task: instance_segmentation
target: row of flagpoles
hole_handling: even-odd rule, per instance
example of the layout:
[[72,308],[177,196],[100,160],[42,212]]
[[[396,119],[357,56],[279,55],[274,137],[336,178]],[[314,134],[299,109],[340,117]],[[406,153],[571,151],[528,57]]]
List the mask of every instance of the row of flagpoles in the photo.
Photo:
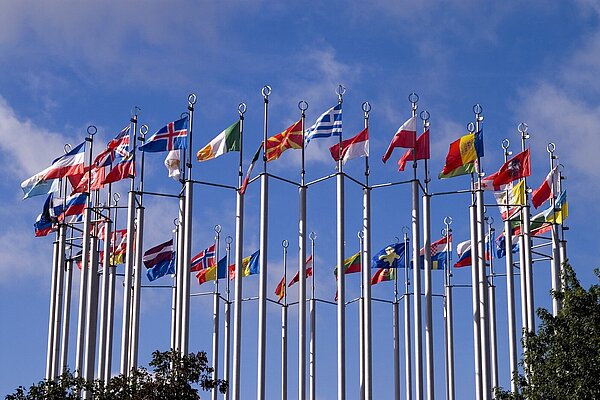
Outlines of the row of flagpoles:
[[[535,329],[533,281],[532,221],[525,178],[531,174],[527,127],[521,123],[522,152],[509,159],[508,140],[503,143],[505,163],[497,172],[486,177],[482,168],[483,147],[482,108],[474,105],[475,121],[468,126],[469,133],[451,144],[440,178],[471,175],[471,189],[449,193],[431,193],[429,186],[429,112],[422,111],[423,133],[417,137],[417,94],[409,95],[412,115],[396,132],[382,160],[387,161],[396,147],[408,149],[398,162],[401,171],[408,160],[413,162],[413,178],[406,182],[370,185],[368,136],[370,103],[364,102],[364,130],[354,137],[342,141],[343,86],[337,87],[338,104],[321,115],[312,127],[305,129],[306,101],[299,102],[300,120],[278,135],[268,137],[268,109],[271,87],[265,86],[262,91],[264,103],[263,139],[244,176],[242,157],[245,104],[238,106],[239,119],[196,153],[198,161],[209,160],[231,151],[239,151],[238,183],[234,186],[215,185],[236,191],[236,209],[234,261],[229,271],[231,241],[227,241],[226,276],[235,275],[233,302],[227,285],[224,314],[223,377],[232,384],[226,398],[237,400],[241,397],[242,276],[259,273],[258,318],[257,400],[266,398],[268,227],[269,179],[274,176],[267,172],[267,163],[277,159],[286,149],[301,149],[300,183],[283,180],[298,187],[298,399],[307,398],[307,359],[309,381],[308,398],[316,399],[316,301],[313,281],[308,298],[307,269],[307,188],[317,182],[336,177],[336,255],[337,271],[337,399],[346,399],[346,298],[345,277],[348,260],[345,253],[345,184],[347,179],[363,187],[361,247],[356,259],[361,271],[361,293],[359,301],[361,398],[372,398],[372,312],[371,283],[398,278],[397,267],[405,266],[404,317],[406,398],[434,399],[432,248],[444,244],[447,253],[444,296],[446,387],[446,399],[455,399],[452,306],[450,220],[446,219],[445,240],[431,243],[431,201],[434,197],[458,193],[471,193],[470,218],[471,237],[459,253],[464,256],[470,251],[473,328],[474,369],[477,399],[492,399],[492,388],[498,384],[494,274],[485,274],[492,241],[486,231],[484,192],[488,189],[505,196],[498,203],[503,213],[506,273],[509,362],[511,374],[517,371],[517,329],[515,309],[513,234],[518,236],[522,325],[528,332]],[[215,377],[219,376],[220,327],[218,278],[222,278],[218,229],[214,246],[192,258],[193,187],[197,182],[192,178],[192,141],[195,95],[189,95],[187,113],[146,139],[147,127],[138,128],[138,115],[132,115],[131,125],[122,130],[99,155],[92,159],[95,128],[88,129],[86,141],[55,160],[50,167],[21,183],[26,197],[50,193],[36,224],[36,235],[43,236],[56,229],[52,274],[46,378],[51,380],[67,367],[69,321],[73,260],[80,258],[81,268],[74,369],[81,377],[109,379],[111,372],[117,256],[125,257],[120,372],[126,374],[138,364],[142,264],[150,281],[169,274],[173,275],[171,346],[185,353],[189,352],[190,272],[198,272],[198,280],[215,279],[212,358]],[[409,182],[411,189],[411,236],[405,235],[403,246],[391,245],[371,257],[371,190]],[[568,212],[553,144],[549,145],[550,172],[544,183],[531,194],[534,207],[550,199],[551,208],[542,214],[545,226],[551,233],[552,289],[560,290],[560,265],[567,260],[563,221]],[[180,203],[174,239],[143,252],[144,216],[143,195],[156,195],[177,198]],[[244,194],[262,150],[263,171],[259,174],[260,188],[259,250],[250,257],[243,257]],[[313,182],[305,182],[304,150],[311,140],[336,136],[340,141],[329,150],[337,164],[337,173]],[[144,192],[144,159],[146,152],[168,152],[165,167],[183,186],[178,195]],[[126,230],[117,230],[118,196],[112,196],[110,184],[130,178]],[[399,303],[396,286],[393,305],[395,398],[400,398]],[[287,299],[282,306],[282,398],[287,398]],[[344,162],[359,157],[366,159],[364,184],[343,173]],[[100,189],[108,183],[107,204],[100,203]],[[419,180],[417,160],[424,160],[424,179]],[[140,150],[140,174],[136,174],[136,150]],[[288,292],[280,287],[275,291],[281,300]],[[413,271],[411,293],[408,285],[411,262]],[[88,160],[85,166],[85,143],[90,143]],[[380,267],[388,265],[370,276],[371,265]],[[557,313],[561,305],[554,299],[552,312]],[[68,198],[67,178],[74,191]],[[233,335],[231,331],[231,305],[233,305]],[[287,244],[284,253],[284,284]],[[314,234],[310,254],[314,257]],[[231,335],[234,349],[230,355]]]

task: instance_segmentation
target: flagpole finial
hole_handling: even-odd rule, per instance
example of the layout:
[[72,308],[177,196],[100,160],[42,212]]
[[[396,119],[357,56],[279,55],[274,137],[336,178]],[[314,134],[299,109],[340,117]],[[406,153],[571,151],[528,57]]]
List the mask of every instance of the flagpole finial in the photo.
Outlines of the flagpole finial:
[[285,250],[286,249],[289,247],[289,241],[286,239],[285,238],[282,242],[282,246]]
[[261,92],[266,101],[272,92],[272,88],[268,85],[266,85],[262,88]]
[[63,148],[64,153],[66,154],[71,151],[72,147],[72,146],[68,143],[64,145]]
[[91,136],[93,137],[97,132],[97,127],[93,125],[89,125],[87,128],[87,133]]
[[528,124],[524,122],[521,122],[518,126],[518,130],[521,134],[523,139],[528,139],[529,137],[528,128]]
[[232,243],[233,239],[231,236],[227,236],[225,239],[225,241],[228,246]]
[[450,225],[451,225],[453,221],[452,217],[448,216],[447,215],[444,219],[444,223],[449,226]]
[[364,237],[364,231],[361,230],[357,232],[357,236],[362,242],[362,240]]
[[214,230],[218,235],[222,230],[222,229],[221,225],[217,224],[216,226],[215,224]]
[[[494,222],[494,218],[491,216],[487,216],[483,219],[485,219],[486,222],[487,220],[487,224],[491,227],[491,226]],[[494,230],[493,229],[493,228],[490,229]]]
[[365,113],[365,114],[369,115],[368,114],[371,110],[372,109],[371,104],[367,101],[366,101],[362,103],[362,108]]
[[430,117],[430,113],[426,110],[423,110],[419,115],[423,122],[425,128],[428,128],[430,124],[429,121]]
[[140,127],[139,132],[141,136],[140,140],[144,140],[146,135],[147,134],[149,129],[148,125],[145,124]]
[[174,226],[177,227],[179,226],[179,220],[178,218],[174,218],[173,221]]
[[468,132],[473,133],[475,132],[475,126],[473,122],[469,122],[466,127],[467,127]]
[[549,142],[547,146],[547,152],[551,154],[552,158],[555,158],[554,153],[556,147],[554,143],[553,142]]
[[197,101],[197,97],[195,93],[192,93],[188,95],[188,103],[189,103],[188,107],[192,107],[195,105]]
[[118,203],[121,197],[119,193],[115,192],[113,195],[113,204],[115,207],[118,206]]
[[335,91],[338,96],[339,99],[341,100],[346,91],[346,89],[343,85],[339,84]]
[[473,107],[473,112],[479,117],[482,113],[483,109],[481,105],[477,103]]
[[137,120],[138,112],[141,111],[141,108],[136,105],[135,107],[134,105],[130,111],[131,119],[132,121],[130,122],[135,122],[132,120]]
[[307,110],[309,105],[308,104],[305,100],[301,100],[300,102],[299,100],[298,106],[299,110],[303,113]]
[[311,242],[314,242],[316,240],[317,236],[317,234],[313,231],[312,230],[309,234],[309,240],[310,238]]

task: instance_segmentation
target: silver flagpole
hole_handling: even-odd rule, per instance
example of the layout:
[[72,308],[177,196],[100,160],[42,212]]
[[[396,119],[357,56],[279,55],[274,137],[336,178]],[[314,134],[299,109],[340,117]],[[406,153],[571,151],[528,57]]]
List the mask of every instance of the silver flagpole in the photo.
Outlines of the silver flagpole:
[[[243,228],[244,206],[244,194],[238,190],[236,200],[236,235],[235,258],[234,304],[233,349],[233,364],[231,392],[231,398],[234,400],[240,400],[240,382],[241,360],[241,333],[242,327],[241,323],[242,309],[242,276],[243,244]],[[242,102],[238,107],[240,118],[240,140],[243,140],[243,130],[244,114],[246,111],[246,105]],[[238,173],[238,185],[240,188],[243,182],[242,159],[242,153],[240,150],[240,155]]]
[[[474,363],[476,399],[481,400],[482,398],[481,354],[480,339],[479,294],[477,258],[478,254],[476,221],[477,213],[475,203],[469,207],[470,215],[470,228],[471,258],[472,262],[471,269],[472,304],[473,320],[473,329]],[[471,182],[472,189],[474,190],[474,181],[472,176]],[[473,192],[472,201],[475,202],[475,195]]]
[[57,374],[61,374],[67,370],[68,366],[68,352],[70,317],[72,287],[72,276],[73,262],[71,257],[66,262],[65,286],[64,297],[64,303],[62,323],[61,351],[60,364],[60,369]]
[[55,309],[54,313],[55,317],[54,325],[53,348],[53,359],[52,376],[57,378],[60,374],[59,366],[60,344],[62,321],[62,315],[64,286],[65,264],[66,240],[66,226],[64,222],[59,225],[59,240],[57,266],[57,287]]
[[[130,356],[129,369],[137,368],[138,364],[139,334],[140,322],[141,281],[141,277],[144,269],[142,261],[143,255],[143,244],[144,216],[145,210],[142,204],[143,194],[139,195],[139,206],[136,211],[136,240],[135,259],[133,275],[133,307],[131,327]],[[140,187],[141,193],[144,189]],[[142,176],[141,182],[144,181]]]
[[452,217],[444,217],[445,228],[442,232],[446,239],[448,250],[446,257],[445,277],[444,286],[445,290],[444,307],[445,329],[445,350],[446,372],[446,400],[454,400],[455,396],[454,361],[453,319],[453,297],[451,279],[452,275],[451,270],[451,257],[452,249],[450,224],[452,223]]
[[[405,258],[405,277],[404,310],[404,325],[405,369],[405,378],[406,400],[412,400],[412,367],[411,362],[412,358],[411,331],[410,304],[410,297],[411,295],[409,291],[410,283],[409,265],[410,261],[409,252],[409,240],[407,232],[404,232]],[[397,343],[397,350],[399,353],[399,343]],[[399,381],[397,385],[399,395]],[[398,291],[395,288],[395,293]],[[397,269],[396,271],[396,277],[397,275]]]
[[100,316],[99,335],[98,354],[97,379],[104,380],[105,375],[107,330],[106,329],[108,314],[108,299],[109,281],[108,272],[110,268],[112,249],[112,224],[110,207],[111,195],[111,185],[109,184],[107,199],[107,204],[105,208],[107,215],[104,219],[103,228],[103,245],[102,272],[100,298]]
[[[527,312],[527,328],[529,332],[535,332],[535,313],[534,300],[533,275],[531,249],[530,222],[530,210],[526,178],[523,178],[525,186],[525,204],[522,210],[522,232],[524,244],[524,265],[521,266],[521,273],[525,272],[526,280]],[[526,123],[521,123],[518,127],[519,132],[521,133],[522,145],[522,151],[524,151],[526,146],[526,140],[529,138],[528,127]]]
[[[301,150],[301,180],[299,188],[299,202],[298,261],[299,284],[298,307],[298,400],[304,400],[306,397],[306,296],[306,212],[307,188],[305,185],[305,157],[304,134],[305,113],[308,108],[308,103],[305,101],[299,101],[298,106],[301,112],[301,124],[303,139],[303,144]],[[313,395],[311,391],[311,399]]]
[[[411,223],[412,229],[413,276],[414,305],[413,316],[415,322],[414,327],[414,348],[415,378],[415,396],[416,400],[423,400],[423,376],[422,353],[422,326],[421,303],[421,282],[420,259],[420,235],[419,182],[417,176],[417,162],[415,154],[413,165],[413,169],[414,175],[411,183],[412,205]],[[412,116],[416,116],[418,97],[417,93],[411,93],[408,99],[411,103]]]
[[[345,343],[345,282],[344,259],[344,178],[342,170],[342,161],[340,156],[337,167],[338,171],[336,176],[337,184],[337,207],[336,211],[337,229],[337,264],[338,268],[337,277],[337,288],[338,292],[337,311],[337,394],[338,400],[345,400],[346,396],[346,390]],[[336,90],[338,97],[338,103],[342,105],[345,88],[340,84]],[[339,140],[341,152],[342,135],[340,133]]]
[[288,315],[287,311],[288,306],[287,301],[287,249],[290,243],[286,240],[283,240],[282,244],[283,250],[283,267],[284,273],[283,277],[284,303],[281,309],[281,400],[288,400],[287,389],[287,375],[288,371],[287,358],[287,343],[288,335],[287,330]]
[[55,319],[57,291],[58,282],[57,281],[58,271],[60,267],[58,263],[59,253],[60,231],[56,233],[56,238],[53,244],[53,256],[51,276],[50,305],[48,323],[47,355],[46,362],[46,370],[45,379],[49,380],[54,379],[55,375],[53,370],[54,362],[54,339],[55,329],[54,330]]
[[[222,229],[221,225],[216,225],[214,229],[215,233],[215,254],[214,256],[216,273],[215,278],[213,298],[213,332],[212,355],[212,366],[213,370],[212,379],[216,380],[218,379],[219,357],[219,327],[220,323],[219,321],[220,317],[219,313],[220,309],[220,295],[218,282],[219,278],[218,273],[219,252],[220,240],[220,233]],[[216,387],[212,389],[211,396],[211,400],[217,400],[219,391]]]
[[[231,319],[230,310],[231,306],[230,295],[230,286],[229,271],[227,271],[226,282],[226,293],[224,309],[224,332],[223,343],[224,347],[223,364],[223,379],[229,383],[230,357],[230,343]],[[225,240],[226,244],[226,265],[229,267],[230,263],[231,243],[233,239],[231,236],[227,236]],[[229,391],[223,394],[223,400],[229,400]]]
[[[183,216],[185,207],[184,202],[184,198],[180,195],[179,199],[178,222],[176,228],[176,277],[175,290],[176,294],[175,315],[175,330],[174,349],[181,352],[181,323],[182,319],[181,315],[182,307],[182,301],[183,294],[182,289],[183,285],[182,281],[184,273],[183,248],[184,244],[183,237]],[[184,154],[183,159],[187,158]]]
[[192,170],[192,160],[194,105],[196,104],[197,98],[195,94],[189,94],[188,99],[189,122],[188,141],[188,155],[186,168],[187,172],[185,179],[185,210],[184,214],[185,220],[184,226],[183,269],[182,287],[181,334],[181,351],[184,355],[188,353],[189,343],[189,327],[190,305],[190,267],[192,255],[192,231],[193,193]]
[[[483,173],[483,169],[481,165],[481,159],[478,155],[477,164],[477,179],[478,187],[476,191],[476,217],[477,239],[477,257],[473,259],[477,265],[473,267],[478,269],[479,301],[479,319],[480,317],[479,329],[481,352],[480,351],[481,369],[481,379],[483,399],[486,400],[491,398],[492,393],[491,389],[490,366],[489,335],[488,302],[488,286],[486,270],[486,249],[484,211],[484,201],[483,190],[481,187],[481,180]],[[472,107],[475,114],[475,132],[480,132],[483,119],[481,105],[477,104]]]
[[[435,396],[434,389],[434,359],[433,336],[432,288],[431,273],[432,268],[431,253],[431,233],[430,210],[431,196],[429,193],[429,181],[428,160],[425,158],[424,163],[425,167],[424,176],[425,193],[423,195],[423,226],[424,270],[425,311],[425,336],[426,358],[427,384],[427,399],[433,400]],[[429,120],[430,114],[426,111],[421,111],[420,116],[423,121],[423,128],[425,132],[429,128]],[[416,149],[414,156],[416,161]]]
[[[393,340],[394,362],[394,400],[400,400],[401,395],[400,390],[401,390],[400,377],[400,339],[399,316],[398,285],[397,287],[397,271],[394,278],[394,300],[392,304]],[[407,298],[405,297],[405,302]]]
[[358,301],[359,321],[358,325],[359,337],[359,396],[360,400],[365,400],[365,352],[364,345],[365,347],[364,336],[365,332],[364,319],[364,276],[364,270],[367,268],[365,264],[363,254],[364,250],[363,245],[363,237],[364,233],[361,229],[357,234],[359,241],[359,253],[361,256],[360,260],[361,270],[360,293]]
[[[131,317],[131,287],[134,258],[135,231],[135,223],[134,219],[135,215],[135,178],[131,177],[130,190],[128,194],[128,204],[127,208],[128,212],[127,221],[127,245],[124,278],[123,306],[122,321],[121,347],[120,368],[120,373],[126,375],[130,374],[128,366],[129,362],[129,337]],[[137,107],[131,119],[133,129],[133,139],[132,147],[134,164],[136,159],[137,135]]]
[[[363,259],[363,308],[364,317],[363,321],[364,349],[364,388],[365,398],[369,400],[372,398],[372,323],[371,300],[370,266],[371,258],[371,212],[370,207],[371,190],[369,186],[369,175],[370,173],[369,160],[368,154],[365,158],[365,185],[363,189],[363,235],[362,239],[363,243],[362,255]],[[369,102],[363,102],[362,107],[364,114],[364,128],[368,128],[369,124],[369,114],[371,110],[371,106]]]
[[[555,220],[552,225],[551,233],[552,241],[551,275],[552,290],[557,291],[561,291],[560,278],[560,258],[558,225]],[[554,160],[557,158],[554,153],[555,149],[555,144],[550,142],[547,146],[547,150],[549,154],[550,164],[550,171],[554,170]],[[552,176],[551,189],[552,195],[550,199],[551,208],[555,209],[556,204],[557,184],[554,180],[554,176]],[[553,316],[556,316],[561,307],[561,303],[557,298],[552,296]]]
[[[99,285],[98,266],[98,242],[97,221],[98,200],[99,194],[97,190],[95,194],[95,205],[92,218],[94,222],[90,243],[90,252],[91,264],[88,276],[87,287],[87,313],[85,327],[85,345],[86,353],[84,363],[85,378],[89,381],[93,380],[95,375],[94,371],[95,365],[97,334],[98,304]],[[86,392],[84,398],[90,398],[91,394]]]
[[[116,263],[113,265],[109,265],[108,274],[108,286],[109,284],[107,302],[106,336],[105,355],[104,376],[102,377],[106,383],[111,376],[112,360],[113,339],[114,319],[115,293]],[[115,231],[116,231],[118,211],[118,203],[120,199],[120,195],[114,192],[113,197],[115,210],[114,217]]]
[[[172,350],[178,349],[178,334],[179,330],[178,325],[178,300],[179,296],[178,287],[178,278],[180,275],[180,257],[176,256],[176,270],[173,276],[172,290],[171,319],[171,331],[170,346]],[[172,237],[174,237],[174,243],[177,250],[177,254],[179,254],[179,220],[177,217],[174,221],[175,228],[172,231]]]
[[[258,367],[257,400],[264,400],[265,396],[266,351],[266,302],[267,296],[266,292],[267,286],[268,262],[267,258],[268,230],[268,177],[266,169],[266,150],[263,159],[263,173],[261,177],[260,226],[259,228],[260,232],[259,247],[260,253],[260,266],[258,302],[258,317],[259,321],[258,342]],[[263,86],[262,93],[264,101],[263,142],[266,145],[268,134],[268,98],[272,89],[268,86]]]
[[489,329],[490,351],[490,360],[491,390],[498,386],[498,352],[497,343],[496,320],[496,297],[494,280],[495,274],[493,263],[494,255],[492,249],[492,233],[495,231],[492,225],[494,221],[492,217],[485,217],[488,227],[487,231],[490,257],[489,264],[490,268],[489,283],[488,289],[489,293],[488,299],[489,301]]
[[310,400],[316,400],[316,310],[315,287],[316,272],[315,251],[315,241],[317,236],[315,232],[311,232],[309,235],[311,242],[312,272],[313,271],[311,283],[310,314],[310,360],[309,358],[310,366],[310,385],[309,389],[310,393]]
[[[511,386],[511,391],[515,394],[517,390],[516,383],[511,377],[518,372],[517,355],[516,323],[515,310],[514,266],[513,265],[512,240],[512,231],[511,220],[508,213],[507,217],[504,221],[505,249],[506,286],[507,294],[507,327],[509,351],[509,366]],[[508,150],[510,143],[508,139],[504,139],[502,143],[502,147],[504,151],[504,163],[512,153]],[[506,193],[506,211],[509,211],[508,193]]]

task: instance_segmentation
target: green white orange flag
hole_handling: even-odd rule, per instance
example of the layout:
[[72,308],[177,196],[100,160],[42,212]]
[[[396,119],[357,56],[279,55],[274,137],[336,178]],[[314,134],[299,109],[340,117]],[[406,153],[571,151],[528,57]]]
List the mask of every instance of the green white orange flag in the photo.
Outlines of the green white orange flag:
[[240,151],[241,136],[240,127],[240,121],[238,120],[220,133],[209,143],[197,152],[197,157],[198,161],[206,161],[217,157],[231,151]]

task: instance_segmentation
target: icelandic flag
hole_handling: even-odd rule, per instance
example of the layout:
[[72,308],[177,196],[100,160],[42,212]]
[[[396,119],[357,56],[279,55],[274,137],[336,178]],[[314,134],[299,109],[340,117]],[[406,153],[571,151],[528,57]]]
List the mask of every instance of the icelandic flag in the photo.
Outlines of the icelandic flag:
[[50,167],[45,170],[44,173],[43,179],[46,180],[65,177],[67,176],[80,174],[84,172],[85,150],[85,141],[80,144],[64,155],[55,159]]
[[146,251],[143,256],[143,262],[147,269],[147,274],[149,281],[153,281],[165,275],[175,273],[175,253],[173,250],[173,239],[158,245]]
[[308,144],[312,138],[324,138],[334,136],[341,136],[342,132],[342,104],[340,103],[323,113],[310,128],[306,131],[305,140],[306,144]]
[[140,146],[140,151],[151,152],[161,152],[187,148],[188,120],[188,115],[176,121],[168,123],[149,138],[144,145]]
[[192,258],[190,272],[194,272],[212,267],[215,265],[215,254],[216,256],[215,248],[215,244],[213,244],[206,249],[201,251],[197,255]]
[[[452,236],[450,235],[447,239],[445,236],[430,245],[431,251],[431,256],[432,270],[438,270],[446,268],[446,262],[448,253],[452,254],[451,253]],[[424,268],[424,254],[425,248],[420,249],[421,264],[421,268]]]
[[376,253],[372,259],[371,268],[401,268],[405,267],[405,243],[394,243],[387,246],[383,249]]

